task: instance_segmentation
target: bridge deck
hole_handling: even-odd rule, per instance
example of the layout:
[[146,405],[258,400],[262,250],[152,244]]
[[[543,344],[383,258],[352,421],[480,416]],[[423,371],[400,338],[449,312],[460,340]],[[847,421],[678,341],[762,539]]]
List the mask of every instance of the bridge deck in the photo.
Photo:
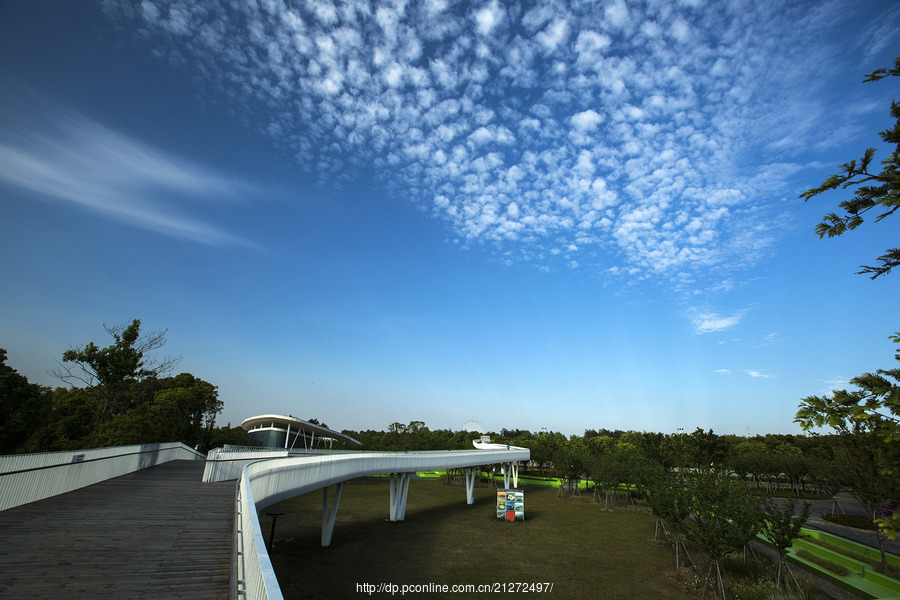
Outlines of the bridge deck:
[[229,590],[235,486],[234,482],[202,483],[203,461],[173,461],[61,495],[0,512],[0,597],[9,598],[177,598],[225,600]]

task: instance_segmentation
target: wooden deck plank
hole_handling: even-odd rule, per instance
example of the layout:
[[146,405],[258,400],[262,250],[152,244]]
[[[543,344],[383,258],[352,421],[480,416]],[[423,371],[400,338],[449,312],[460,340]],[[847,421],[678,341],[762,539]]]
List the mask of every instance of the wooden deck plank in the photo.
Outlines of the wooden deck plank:
[[224,600],[228,595],[230,573],[235,483],[201,484],[203,465],[201,461],[173,461],[55,497],[0,512],[0,597],[130,598],[175,598]]

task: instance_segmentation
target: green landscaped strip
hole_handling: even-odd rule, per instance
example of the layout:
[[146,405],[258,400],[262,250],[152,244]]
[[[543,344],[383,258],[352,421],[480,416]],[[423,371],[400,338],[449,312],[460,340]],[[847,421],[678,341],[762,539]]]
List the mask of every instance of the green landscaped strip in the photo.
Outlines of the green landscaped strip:
[[[821,531],[803,528],[800,536],[787,551],[788,559],[832,582],[864,598],[883,600],[900,599],[900,581],[876,572],[872,566],[859,559],[871,557],[874,553],[880,564],[880,552],[876,549]],[[900,557],[887,553],[888,565],[900,564]],[[837,571],[842,568],[849,569],[850,573],[846,575],[837,574],[826,566],[834,568],[837,564]],[[828,549],[816,542],[828,543]]]
[[852,573],[851,569],[839,564],[833,562],[805,549],[800,549],[795,552],[797,556],[815,564],[838,576],[847,576]]
[[440,470],[442,471],[424,471],[416,472],[416,477],[424,479],[431,479],[438,478],[442,477],[446,475],[446,471]]
[[[874,565],[880,564],[881,560],[881,554],[878,549],[858,543],[848,539],[833,535],[817,530],[812,530],[803,528],[801,535],[806,536],[815,541],[824,543],[836,550],[850,556]],[[895,568],[900,569],[900,556],[888,553],[886,555],[888,565]]]
[[846,556],[842,554],[822,547],[806,540],[800,539],[796,539],[789,552],[805,552],[822,560],[839,566],[846,570],[846,574],[856,574],[862,576],[867,566],[862,562]]
[[[562,481],[557,478],[552,478],[527,475],[519,475],[518,480],[520,485],[529,485],[558,488],[562,485]],[[419,478],[426,479],[430,479],[442,477],[447,475],[446,470],[437,470],[435,471],[425,471],[415,473]],[[578,489],[587,491],[593,489],[594,485],[591,481],[583,480],[577,485]],[[617,487],[617,491],[625,492],[629,490],[633,492],[637,490],[637,486],[629,484],[621,484]],[[493,481],[503,481],[503,475],[499,474],[493,474],[491,477]]]

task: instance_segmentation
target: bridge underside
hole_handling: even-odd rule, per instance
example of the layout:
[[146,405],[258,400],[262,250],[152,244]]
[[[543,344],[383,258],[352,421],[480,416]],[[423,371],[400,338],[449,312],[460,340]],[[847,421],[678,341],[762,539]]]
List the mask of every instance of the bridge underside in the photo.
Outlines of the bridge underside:
[[[389,483],[390,496],[389,503],[389,520],[393,522],[405,520],[407,502],[410,479],[415,478],[415,472],[409,473],[391,473]],[[322,522],[321,545],[327,547],[331,545],[343,482],[335,485],[333,495],[328,486],[323,488]],[[517,487],[518,481],[518,463],[503,463],[500,468],[504,478],[504,488]],[[472,467],[467,467],[464,472],[466,487],[466,503],[470,505],[474,504],[474,491],[476,472]]]

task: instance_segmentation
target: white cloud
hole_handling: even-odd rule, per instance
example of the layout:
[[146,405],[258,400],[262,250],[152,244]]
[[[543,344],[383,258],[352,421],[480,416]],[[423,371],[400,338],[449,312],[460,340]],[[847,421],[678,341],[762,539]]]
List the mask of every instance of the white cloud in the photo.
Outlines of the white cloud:
[[704,312],[696,315],[692,319],[695,333],[700,334],[718,332],[735,326],[741,321],[742,315],[738,314],[728,316],[724,316],[717,313]]
[[769,378],[772,376],[757,370],[744,370],[744,373],[752,377],[757,378]]
[[489,35],[498,24],[502,17],[501,9],[496,0],[493,0],[489,5],[475,12],[475,17],[478,31],[483,35]]
[[[138,10],[125,0],[107,0],[104,9],[121,18],[135,18],[163,57],[176,47],[216,91],[214,99],[233,107],[298,159],[298,165],[326,185],[339,185],[360,173],[373,173],[389,189],[416,190],[416,199],[445,222],[453,235],[496,246],[501,256],[553,257],[551,248],[577,246],[565,260],[577,261],[582,268],[611,261],[601,272],[637,277],[722,279],[765,255],[772,235],[765,235],[768,198],[797,170],[791,161],[746,163],[756,149],[790,152],[783,139],[807,139],[799,118],[812,92],[803,86],[804,64],[787,65],[799,38],[813,63],[818,55],[813,38],[822,23],[786,0],[745,5],[721,3],[696,11],[693,0],[677,3],[608,1],[567,6],[541,0],[521,13],[490,0],[463,11],[448,8],[448,2],[371,4],[355,0],[339,5],[320,3],[288,8],[276,1],[261,9],[233,11],[216,2],[142,1]],[[698,333],[733,327],[741,317],[711,313],[694,321]]]
[[628,25],[630,19],[628,9],[624,0],[616,0],[607,3],[604,12],[608,26],[614,29],[620,29]]
[[598,124],[603,121],[603,117],[591,108],[573,115],[571,120],[574,127],[581,132],[590,131],[596,128]]
[[[0,136],[0,181],[37,193],[47,199],[70,203],[108,218],[173,237],[210,245],[255,245],[209,223],[204,219],[186,214],[184,200],[191,199],[221,207],[223,202],[236,201],[253,191],[248,185],[155,148],[106,127],[76,112],[57,108],[44,111],[36,109],[39,115],[16,115]],[[173,196],[182,203],[171,202]]]
[[853,387],[850,383],[850,378],[842,376],[835,376],[823,381],[823,386],[820,390],[820,395],[831,397],[834,391],[847,390],[853,389]]
[[742,374],[746,375],[753,378],[762,378],[767,379],[772,377],[771,375],[767,374],[762,371],[758,370],[741,369],[739,370],[730,369],[724,368],[726,369],[718,369],[713,372],[721,375]]
[[568,34],[568,22],[564,19],[557,19],[550,24],[542,31],[537,34],[535,38],[544,48],[546,52],[552,52],[564,41]]

